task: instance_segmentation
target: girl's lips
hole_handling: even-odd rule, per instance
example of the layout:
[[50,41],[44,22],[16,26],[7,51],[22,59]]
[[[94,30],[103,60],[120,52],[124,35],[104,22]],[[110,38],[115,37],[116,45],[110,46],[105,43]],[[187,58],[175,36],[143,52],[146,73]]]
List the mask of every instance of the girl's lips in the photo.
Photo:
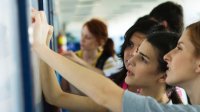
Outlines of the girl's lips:
[[170,69],[169,67],[166,71],[167,76],[170,71]]
[[166,73],[170,71],[170,68],[167,64],[167,68]]

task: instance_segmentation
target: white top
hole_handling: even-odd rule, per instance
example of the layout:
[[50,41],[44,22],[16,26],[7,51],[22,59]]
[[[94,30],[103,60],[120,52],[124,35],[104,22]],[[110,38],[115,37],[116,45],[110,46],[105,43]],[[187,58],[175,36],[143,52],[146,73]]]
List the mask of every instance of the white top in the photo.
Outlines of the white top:
[[106,77],[108,77],[115,73],[119,72],[121,67],[123,66],[123,63],[120,58],[116,55],[113,56],[115,57],[110,57],[107,59],[103,68],[103,71]]

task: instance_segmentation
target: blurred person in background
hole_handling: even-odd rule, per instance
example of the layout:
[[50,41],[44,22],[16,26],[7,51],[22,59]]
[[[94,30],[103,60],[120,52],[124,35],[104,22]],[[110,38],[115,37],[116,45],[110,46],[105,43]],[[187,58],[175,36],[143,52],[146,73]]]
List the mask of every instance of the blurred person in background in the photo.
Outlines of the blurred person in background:
[[[110,74],[117,72],[121,65],[119,60],[115,53],[114,48],[114,44],[113,42],[109,47],[110,43],[106,44],[106,43],[111,41],[108,37],[107,25],[102,21],[98,19],[92,19],[88,21],[83,25],[81,35],[81,39],[80,43],[81,49],[75,53],[71,51],[67,51],[62,53],[65,57],[69,57],[74,61],[84,66],[106,76],[110,76]],[[84,95],[82,92],[77,89],[72,85],[67,82],[66,80],[62,79],[61,83],[61,87],[62,87],[64,91],[70,92],[74,94],[80,95]],[[105,58],[105,53],[107,53],[107,55]],[[110,48],[105,48],[108,47]],[[106,59],[101,59],[104,58]]]
[[162,3],[157,6],[154,8],[152,10],[149,15],[150,15],[151,19],[155,20],[159,22],[161,22],[159,23],[163,25],[170,31],[175,32],[181,35],[184,28],[183,15],[183,10],[182,6],[176,3],[169,1]]

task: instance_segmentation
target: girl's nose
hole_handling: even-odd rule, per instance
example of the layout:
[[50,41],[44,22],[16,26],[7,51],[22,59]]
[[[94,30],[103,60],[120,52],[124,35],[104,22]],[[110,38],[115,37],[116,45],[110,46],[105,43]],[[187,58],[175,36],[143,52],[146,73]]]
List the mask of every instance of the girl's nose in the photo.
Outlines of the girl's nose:
[[135,62],[134,57],[133,55],[128,61],[128,65],[130,65],[135,66]]

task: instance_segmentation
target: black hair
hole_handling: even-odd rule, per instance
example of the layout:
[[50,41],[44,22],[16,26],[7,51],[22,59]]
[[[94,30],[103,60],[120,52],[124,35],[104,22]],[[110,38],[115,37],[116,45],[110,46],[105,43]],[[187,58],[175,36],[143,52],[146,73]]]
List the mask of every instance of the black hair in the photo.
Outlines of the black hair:
[[146,16],[144,17],[148,20],[142,20],[141,18],[136,21],[136,23],[128,29],[124,36],[125,40],[121,47],[120,57],[123,59],[124,51],[129,45],[130,40],[132,36],[135,32],[139,32],[146,35],[150,33],[151,32],[153,27],[159,24],[157,23],[159,22],[153,21],[155,20],[151,20],[147,18],[146,17]]
[[167,21],[168,26],[170,31],[171,31],[181,34],[183,30],[184,25],[183,20],[183,9],[181,5],[174,3],[170,1],[166,1],[168,2],[165,2],[157,6],[151,11],[149,15],[151,16],[149,17],[151,17],[159,22],[161,22],[165,20],[166,21]]
[[103,68],[107,59],[110,57],[114,57],[115,52],[114,47],[114,43],[112,39],[110,38],[108,38],[105,43],[103,47],[103,50],[101,55],[98,59],[96,63],[96,68],[98,68],[102,70],[103,70]]
[[114,43],[112,39],[110,38],[108,38],[104,45],[103,50],[104,48],[103,53],[104,53],[108,55],[109,56],[114,56],[115,52],[114,47]]
[[[165,73],[168,68],[167,69],[167,64],[164,60],[163,58],[165,54],[169,53],[168,52],[176,47],[178,40],[180,36],[176,33],[168,32],[155,32],[153,33],[149,35],[148,34],[147,42],[149,42],[153,47],[154,45],[154,47],[158,53],[158,59],[157,57],[159,64],[158,68],[159,72],[164,73]],[[168,85],[166,86],[166,90],[167,90],[169,94],[168,94],[169,96],[168,97],[172,100],[173,104],[178,104],[182,103],[182,102],[178,94],[177,94],[175,86],[173,86]]]
[[165,72],[167,69],[167,64],[164,60],[163,58],[165,54],[171,50],[176,47],[179,37],[179,35],[175,33],[169,32],[155,32],[149,35],[148,36],[147,41],[153,45],[158,51],[159,57],[158,59],[160,68],[157,68],[161,71],[159,72]]

